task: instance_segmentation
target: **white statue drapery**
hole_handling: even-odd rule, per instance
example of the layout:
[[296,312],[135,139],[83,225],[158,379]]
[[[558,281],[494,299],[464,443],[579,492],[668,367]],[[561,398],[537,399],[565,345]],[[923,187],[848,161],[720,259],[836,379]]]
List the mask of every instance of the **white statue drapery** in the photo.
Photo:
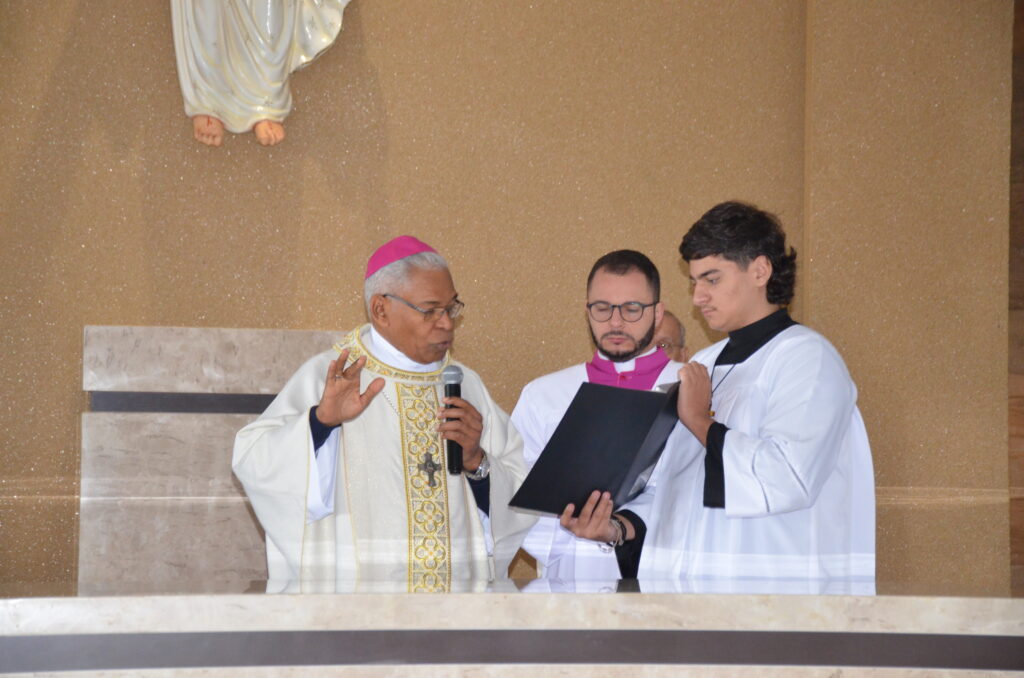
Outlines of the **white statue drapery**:
[[[290,74],[308,64],[332,44],[341,29],[343,11],[349,0],[171,0],[174,40],[179,78],[187,115],[193,119],[198,139],[201,126],[221,124],[220,137],[224,129],[236,133],[247,132],[266,120],[269,124],[262,131],[272,131],[278,127],[283,138],[282,122],[291,110],[292,100],[288,82]],[[262,144],[261,129],[257,127],[256,132]]]

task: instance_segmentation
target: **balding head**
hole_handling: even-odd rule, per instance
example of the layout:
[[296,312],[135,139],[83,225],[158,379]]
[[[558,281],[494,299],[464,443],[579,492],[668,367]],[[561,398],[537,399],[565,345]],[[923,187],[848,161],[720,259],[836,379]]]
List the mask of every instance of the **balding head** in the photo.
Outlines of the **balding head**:
[[657,346],[661,347],[671,360],[682,362],[688,361],[688,353],[685,347],[685,330],[679,320],[671,312],[666,310],[660,324],[656,327],[653,342]]

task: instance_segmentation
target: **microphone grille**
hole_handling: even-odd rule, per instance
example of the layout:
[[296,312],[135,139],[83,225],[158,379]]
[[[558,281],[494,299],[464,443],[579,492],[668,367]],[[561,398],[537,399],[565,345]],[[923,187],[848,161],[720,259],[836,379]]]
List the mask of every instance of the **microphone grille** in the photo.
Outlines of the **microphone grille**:
[[452,384],[461,384],[463,377],[463,372],[460,367],[453,365],[449,365],[442,370],[442,382],[447,385]]

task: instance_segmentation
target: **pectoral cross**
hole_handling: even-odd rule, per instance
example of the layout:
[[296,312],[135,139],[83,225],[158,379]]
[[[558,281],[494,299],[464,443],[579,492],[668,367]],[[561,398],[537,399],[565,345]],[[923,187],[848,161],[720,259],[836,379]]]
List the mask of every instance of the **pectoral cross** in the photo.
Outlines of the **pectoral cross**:
[[428,476],[428,485],[435,488],[437,484],[435,473],[441,469],[441,465],[433,461],[431,453],[428,452],[424,454],[424,461],[417,465],[418,470],[425,472]]

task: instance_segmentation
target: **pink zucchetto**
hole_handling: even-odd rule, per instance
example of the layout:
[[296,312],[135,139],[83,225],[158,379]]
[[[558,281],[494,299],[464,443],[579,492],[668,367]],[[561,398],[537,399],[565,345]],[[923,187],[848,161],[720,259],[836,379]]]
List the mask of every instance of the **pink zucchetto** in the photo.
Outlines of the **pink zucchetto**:
[[412,236],[404,235],[393,239],[378,248],[369,258],[365,278],[368,278],[382,268],[394,262],[409,256],[425,252],[437,253],[435,249],[423,242]]

